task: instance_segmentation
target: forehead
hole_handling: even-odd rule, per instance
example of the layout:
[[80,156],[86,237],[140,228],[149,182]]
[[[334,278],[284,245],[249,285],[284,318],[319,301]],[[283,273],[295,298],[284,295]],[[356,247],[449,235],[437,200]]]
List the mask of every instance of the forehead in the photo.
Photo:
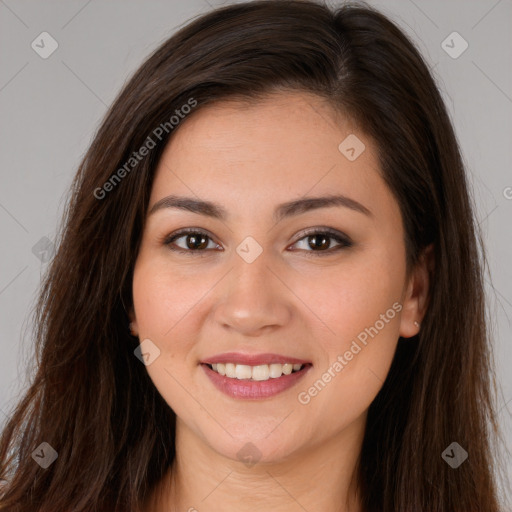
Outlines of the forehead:
[[[270,95],[263,100],[251,103],[229,100],[202,107],[184,121],[167,145],[157,168],[149,206],[168,194],[180,194],[223,203],[228,211],[248,214],[272,209],[275,204],[302,197],[341,193],[363,204],[379,208],[379,201],[384,209],[394,199],[381,177],[374,144],[354,124],[337,113],[323,99],[308,93],[282,93]],[[352,145],[359,155],[351,160],[342,152]]]

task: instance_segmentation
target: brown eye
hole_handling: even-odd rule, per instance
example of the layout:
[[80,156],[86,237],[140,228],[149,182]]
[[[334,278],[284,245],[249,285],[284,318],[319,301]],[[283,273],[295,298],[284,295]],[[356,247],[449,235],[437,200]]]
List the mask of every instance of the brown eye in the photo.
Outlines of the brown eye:
[[330,240],[333,238],[328,235],[320,235],[311,235],[307,237],[309,247],[313,249],[329,249],[330,245]]
[[[303,247],[298,249],[311,253],[316,253],[319,255],[330,254],[341,249],[351,247],[353,244],[351,240],[340,232],[327,230],[322,231],[318,230],[309,233],[294,244],[294,246],[304,241],[306,241]],[[332,246],[332,241],[335,241],[338,245]]]
[[208,245],[208,240],[207,242],[208,237],[201,234],[195,235],[197,234],[189,234],[185,235],[186,245],[188,249],[195,250],[205,249]]
[[[205,252],[210,242],[213,243],[213,247],[209,247],[214,249],[216,245],[207,233],[197,230],[192,230],[181,231],[172,235],[165,240],[164,244],[169,246],[172,250],[180,252],[187,252],[191,253],[196,252]],[[184,240],[177,243],[175,242],[182,239]]]

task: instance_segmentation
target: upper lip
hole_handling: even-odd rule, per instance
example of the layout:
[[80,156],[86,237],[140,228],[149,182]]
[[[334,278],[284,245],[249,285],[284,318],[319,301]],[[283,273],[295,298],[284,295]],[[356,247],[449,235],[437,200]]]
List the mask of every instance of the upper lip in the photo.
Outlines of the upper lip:
[[283,364],[287,363],[300,364],[308,364],[309,361],[304,360],[289,356],[271,353],[255,354],[247,354],[232,352],[214,355],[203,360],[200,363],[207,364],[230,363],[253,366],[268,364]]

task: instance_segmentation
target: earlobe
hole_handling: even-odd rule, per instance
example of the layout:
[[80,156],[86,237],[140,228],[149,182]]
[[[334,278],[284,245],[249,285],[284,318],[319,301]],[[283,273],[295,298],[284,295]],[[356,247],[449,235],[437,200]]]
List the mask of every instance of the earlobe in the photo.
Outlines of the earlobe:
[[428,307],[431,276],[434,269],[434,259],[433,244],[430,244],[422,253],[411,276],[403,304],[399,333],[400,337],[409,338],[418,334],[420,330],[422,320]]
[[138,335],[136,327],[134,323],[132,322],[130,322],[129,325],[129,330],[131,335],[137,337]]
[[137,323],[135,319],[135,316],[133,308],[130,308],[130,311],[128,312],[129,322],[128,328],[131,335],[137,337],[138,335],[138,328]]

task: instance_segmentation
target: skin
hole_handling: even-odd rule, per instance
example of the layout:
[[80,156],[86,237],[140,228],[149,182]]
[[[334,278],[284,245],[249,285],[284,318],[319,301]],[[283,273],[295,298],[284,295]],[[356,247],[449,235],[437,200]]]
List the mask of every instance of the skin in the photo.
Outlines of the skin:
[[[280,92],[251,105],[231,101],[205,107],[185,119],[168,145],[157,168],[148,210],[169,193],[218,202],[230,213],[226,221],[175,209],[162,209],[148,216],[134,272],[132,326],[141,341],[149,337],[161,353],[146,369],[159,392],[177,415],[176,462],[147,502],[147,510],[250,512],[271,509],[276,512],[356,512],[361,510],[354,474],[363,438],[368,408],[382,386],[392,362],[398,338],[415,336],[424,315],[428,289],[428,261],[424,257],[407,280],[403,226],[398,203],[381,177],[374,143],[356,126],[335,113],[323,100],[311,94]],[[281,354],[308,360],[314,365],[297,385],[272,398],[250,401],[228,397],[214,387],[198,362],[208,357],[228,351]],[[298,394],[311,387],[364,329],[375,324],[397,302],[403,307],[308,404],[299,403]],[[371,211],[371,217],[345,207],[320,208],[276,222],[271,217],[276,205],[306,196],[314,197],[340,193],[360,202]],[[209,232],[208,246],[202,253],[180,254],[162,242],[169,235],[186,226]],[[354,245],[328,254],[324,251],[340,244],[332,238],[320,249],[302,232],[314,227],[330,227],[350,237]],[[355,161],[349,161],[337,147],[350,134],[355,134],[367,147]],[[235,250],[247,236],[253,237],[264,250],[256,260],[248,264]],[[250,468],[237,458],[237,452],[249,442],[257,447],[259,460]],[[173,242],[187,250],[187,235]]]

